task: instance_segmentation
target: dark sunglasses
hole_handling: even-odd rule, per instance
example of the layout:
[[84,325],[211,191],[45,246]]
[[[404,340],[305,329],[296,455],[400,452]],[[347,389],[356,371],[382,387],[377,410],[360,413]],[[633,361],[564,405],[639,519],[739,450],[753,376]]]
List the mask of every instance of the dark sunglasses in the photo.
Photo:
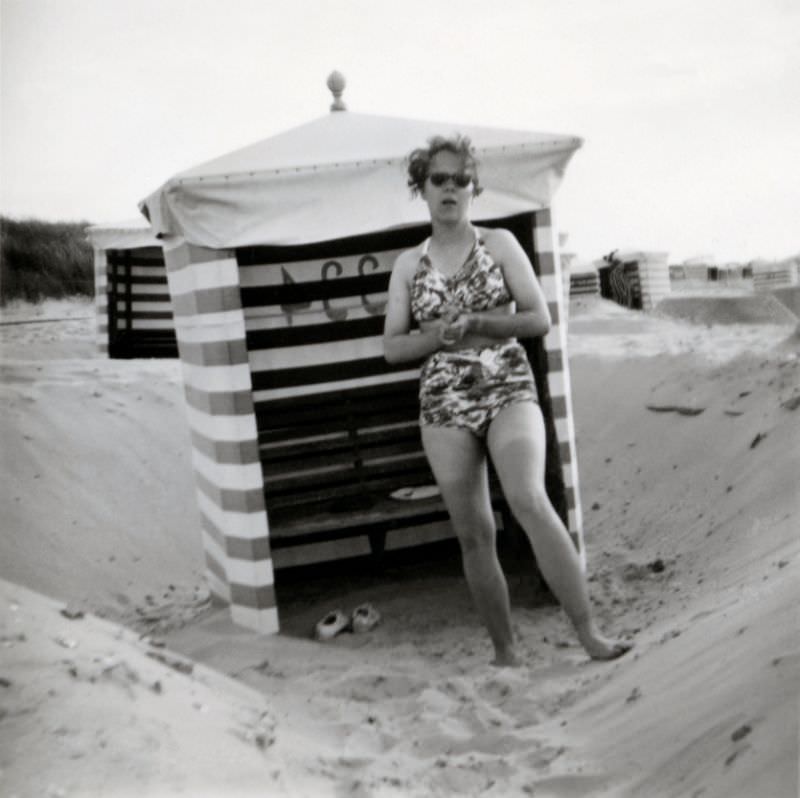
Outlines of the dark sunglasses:
[[463,172],[457,173],[435,172],[428,175],[433,186],[440,187],[444,185],[447,181],[452,179],[455,185],[460,188],[466,188],[473,180],[472,175]]

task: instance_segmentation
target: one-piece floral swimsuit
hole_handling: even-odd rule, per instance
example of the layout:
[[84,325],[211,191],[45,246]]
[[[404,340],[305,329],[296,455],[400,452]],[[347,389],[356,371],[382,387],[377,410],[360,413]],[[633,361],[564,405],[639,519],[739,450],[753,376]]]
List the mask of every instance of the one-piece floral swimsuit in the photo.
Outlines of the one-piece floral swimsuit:
[[[430,355],[422,366],[420,381],[420,423],[424,425],[465,428],[484,438],[491,423],[503,409],[517,402],[538,401],[534,378],[525,351],[515,338],[497,344],[451,351],[439,350]],[[465,262],[459,270],[450,277],[443,275],[433,264],[428,256],[429,238],[424,243],[420,260],[412,280],[411,293],[411,312],[417,323],[439,319],[451,320],[461,313],[489,311],[512,301],[501,267],[493,260],[477,230],[475,242]]]

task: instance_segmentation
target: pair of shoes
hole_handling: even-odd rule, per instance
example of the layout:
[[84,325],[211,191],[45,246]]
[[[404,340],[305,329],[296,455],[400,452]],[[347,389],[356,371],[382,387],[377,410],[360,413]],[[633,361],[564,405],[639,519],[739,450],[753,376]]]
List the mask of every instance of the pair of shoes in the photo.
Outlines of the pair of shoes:
[[361,633],[369,631],[375,627],[381,621],[381,616],[371,603],[364,603],[356,608],[352,613],[351,624],[353,633]]
[[315,639],[325,641],[331,639],[343,631],[348,630],[355,633],[361,633],[369,631],[375,627],[381,620],[380,614],[371,603],[364,603],[356,608],[349,618],[340,608],[329,613],[315,625]]

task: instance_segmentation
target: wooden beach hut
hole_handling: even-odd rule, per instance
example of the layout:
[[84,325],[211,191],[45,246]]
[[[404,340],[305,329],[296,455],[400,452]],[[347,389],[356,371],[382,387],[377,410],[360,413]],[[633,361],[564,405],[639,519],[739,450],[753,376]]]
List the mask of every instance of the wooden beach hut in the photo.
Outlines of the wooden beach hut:
[[716,280],[718,276],[718,268],[715,257],[711,255],[701,255],[686,259],[682,263],[684,280],[703,281],[703,282]]
[[763,261],[753,261],[752,268],[753,290],[758,293],[766,293],[780,289],[791,288],[798,285],[798,273],[800,257],[796,257],[775,262]]
[[404,165],[408,153],[435,134],[466,133],[477,149],[483,193],[475,200],[473,216],[478,224],[506,226],[514,232],[530,256],[549,302],[554,324],[546,339],[528,342],[548,428],[548,491],[583,556],[582,526],[566,346],[565,306],[551,202],[569,161],[582,140],[569,136],[350,113],[340,98],[345,81],[335,72],[327,84],[335,96],[330,114],[178,174],[141,202],[140,208],[163,244],[193,445],[193,464],[208,580],[214,596],[229,604],[234,622],[269,634],[280,629],[275,594],[275,554],[290,546],[352,536],[368,540],[373,552],[380,553],[388,534],[447,519],[419,444],[416,365],[389,366],[382,355],[382,329],[389,275],[397,254],[430,234],[425,203],[411,200]]
[[600,282],[597,268],[591,264],[579,264],[575,263],[571,267],[569,274],[569,294],[571,297],[586,296],[598,296],[600,293]]
[[178,352],[165,263],[161,241],[154,235],[145,218],[90,226],[86,232],[94,250],[95,298],[98,349],[112,358],[164,357],[178,357]]
[[579,262],[576,254],[567,249],[568,233],[559,232],[559,255],[565,295],[571,297],[584,295],[599,295],[600,291],[599,276],[596,266]]
[[605,259],[597,263],[601,295],[629,308],[640,310],[651,310],[666,296],[671,292],[669,267],[667,261],[667,253],[637,250],[617,250],[612,253],[611,260]]

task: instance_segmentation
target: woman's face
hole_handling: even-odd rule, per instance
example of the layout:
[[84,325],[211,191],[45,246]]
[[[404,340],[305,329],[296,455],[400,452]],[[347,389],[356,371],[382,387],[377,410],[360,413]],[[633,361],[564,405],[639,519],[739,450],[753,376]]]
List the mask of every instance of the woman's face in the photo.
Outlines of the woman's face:
[[444,222],[456,222],[468,216],[472,201],[474,185],[471,181],[463,186],[458,185],[458,180],[464,176],[471,177],[472,173],[460,156],[448,151],[441,151],[432,158],[422,195],[428,205],[432,220]]

